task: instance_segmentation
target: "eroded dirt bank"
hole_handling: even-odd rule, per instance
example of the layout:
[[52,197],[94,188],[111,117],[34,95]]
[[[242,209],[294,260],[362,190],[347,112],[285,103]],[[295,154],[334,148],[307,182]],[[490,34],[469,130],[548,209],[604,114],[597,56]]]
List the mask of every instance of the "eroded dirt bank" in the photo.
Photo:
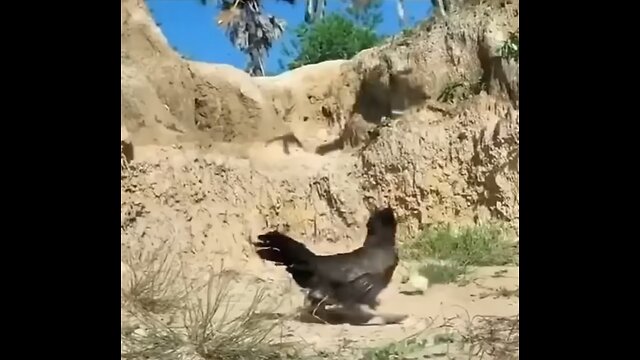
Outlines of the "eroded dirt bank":
[[[121,241],[123,254],[168,243],[181,258],[188,276],[201,279],[224,260],[224,266],[260,275],[263,281],[286,283],[286,275],[257,261],[248,241],[267,228],[280,227],[319,251],[334,252],[361,245],[368,208],[388,204],[395,207],[401,223],[401,240],[415,235],[423,225],[441,222],[467,223],[494,219],[509,223],[517,233],[519,217],[519,156],[518,63],[498,57],[498,48],[518,25],[517,7],[495,8],[480,6],[452,15],[449,20],[428,23],[377,48],[364,51],[351,60],[332,61],[303,67],[274,77],[254,78],[231,66],[186,61],[171,49],[141,0],[122,0],[121,35],[122,138],[127,159],[123,161],[121,201]],[[434,316],[433,306],[426,310],[423,299],[406,306],[422,316]],[[510,305],[491,305],[499,314],[517,312],[517,301]],[[452,297],[470,305],[469,290],[463,290]],[[406,330],[393,330],[395,337],[405,334]],[[370,333],[358,333],[365,339]]]

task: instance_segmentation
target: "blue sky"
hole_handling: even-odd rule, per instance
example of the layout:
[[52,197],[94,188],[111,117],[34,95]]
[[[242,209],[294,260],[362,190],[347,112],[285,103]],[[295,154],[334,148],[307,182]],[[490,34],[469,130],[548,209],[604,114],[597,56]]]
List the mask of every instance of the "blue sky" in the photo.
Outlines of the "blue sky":
[[[199,0],[145,0],[153,15],[171,45],[190,58],[199,61],[230,64],[241,69],[245,68],[246,60],[245,55],[233,47],[222,29],[214,23],[219,11],[216,1],[212,1],[204,7]],[[267,63],[267,72],[277,73],[281,71],[277,61],[283,58],[282,51],[282,43],[289,43],[293,29],[304,20],[305,0],[300,0],[293,6],[286,2],[273,0],[264,0],[263,4],[266,12],[281,18],[287,22],[287,29],[285,35],[272,47]],[[402,30],[397,17],[395,0],[383,0],[381,11],[385,20],[377,29],[380,34],[388,35],[397,33]],[[427,18],[431,11],[431,0],[405,0],[405,14],[410,26]],[[343,0],[328,0],[327,12],[344,11],[347,5]]]

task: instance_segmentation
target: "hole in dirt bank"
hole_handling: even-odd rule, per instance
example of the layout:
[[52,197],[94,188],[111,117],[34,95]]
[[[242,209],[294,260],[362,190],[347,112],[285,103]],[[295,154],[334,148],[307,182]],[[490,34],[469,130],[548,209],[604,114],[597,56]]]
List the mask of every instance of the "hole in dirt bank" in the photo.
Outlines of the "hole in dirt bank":
[[134,149],[133,144],[127,141],[121,140],[121,153],[127,163],[133,161],[134,157]]
[[388,84],[378,76],[372,79],[366,79],[361,82],[353,109],[353,113],[357,113],[361,115],[365,121],[375,124],[379,124],[383,116],[392,117],[393,112],[397,111],[401,112],[409,108],[422,103],[428,99],[429,97],[422,87],[412,85],[407,78],[399,75],[391,74],[388,77]]
[[382,84],[374,84],[367,82],[363,82],[360,87],[354,106],[353,112],[361,114],[365,121],[372,123],[378,123],[383,116],[389,116],[391,113],[391,102],[389,101],[388,90],[382,87]]

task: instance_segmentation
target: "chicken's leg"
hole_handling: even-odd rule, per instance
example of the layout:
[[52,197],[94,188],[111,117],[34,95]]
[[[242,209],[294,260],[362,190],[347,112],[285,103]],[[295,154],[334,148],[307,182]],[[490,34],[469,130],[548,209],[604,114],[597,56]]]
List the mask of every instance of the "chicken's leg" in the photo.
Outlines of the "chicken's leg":
[[325,323],[326,325],[327,321],[321,318],[316,315],[316,312],[320,309],[323,311],[321,312],[325,312],[326,301],[328,298],[326,295],[315,307],[312,313],[312,316],[317,319]]
[[311,310],[311,315],[316,319],[326,324],[328,322],[319,316],[318,317],[317,313],[320,309],[321,314],[325,314],[326,310],[326,305],[328,305],[328,295],[318,299],[318,293],[311,293],[306,296],[305,297],[303,306],[306,312],[307,311]]

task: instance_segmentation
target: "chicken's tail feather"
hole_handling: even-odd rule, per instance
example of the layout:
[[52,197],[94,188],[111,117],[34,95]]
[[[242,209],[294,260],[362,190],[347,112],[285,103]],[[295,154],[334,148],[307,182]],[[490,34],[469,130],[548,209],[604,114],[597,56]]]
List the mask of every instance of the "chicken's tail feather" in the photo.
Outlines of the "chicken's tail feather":
[[258,241],[254,244],[257,248],[256,252],[261,259],[273,262],[279,265],[290,266],[301,263],[305,263],[317,255],[312,252],[303,244],[277,231],[272,231],[258,236]]

